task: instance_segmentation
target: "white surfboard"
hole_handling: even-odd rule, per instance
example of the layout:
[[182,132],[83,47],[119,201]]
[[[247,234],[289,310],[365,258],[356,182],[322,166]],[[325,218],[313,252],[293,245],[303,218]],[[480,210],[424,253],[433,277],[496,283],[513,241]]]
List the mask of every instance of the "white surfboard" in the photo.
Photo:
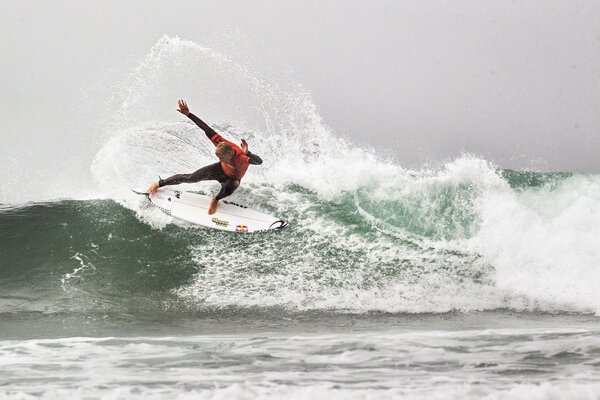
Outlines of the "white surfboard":
[[135,193],[146,195],[151,203],[167,214],[191,223],[215,229],[240,233],[250,233],[274,230],[284,228],[288,224],[279,218],[254,210],[242,205],[224,200],[219,201],[217,211],[211,215],[207,214],[211,198],[198,194],[164,188],[159,188],[155,193],[151,194],[135,191]]

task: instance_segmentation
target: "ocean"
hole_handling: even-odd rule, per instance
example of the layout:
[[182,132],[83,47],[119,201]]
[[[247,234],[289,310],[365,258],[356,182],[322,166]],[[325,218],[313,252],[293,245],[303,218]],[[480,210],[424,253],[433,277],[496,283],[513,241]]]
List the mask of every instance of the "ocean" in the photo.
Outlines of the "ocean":
[[[163,37],[135,70],[119,98],[119,107],[101,142],[89,140],[93,155],[88,164],[78,166],[38,191],[16,190],[16,183],[6,181],[0,192],[0,397],[15,399],[44,398],[311,399],[600,399],[600,175],[506,170],[481,157],[466,154],[419,168],[408,168],[372,149],[361,147],[332,133],[322,122],[309,93],[293,84],[273,83],[214,50],[177,38]],[[240,235],[196,227],[169,217],[129,190],[145,188],[156,176],[191,171],[213,161],[211,144],[197,127],[174,112],[177,88],[170,85],[183,70],[192,70],[185,80],[190,92],[222,91],[225,95],[211,102],[189,99],[191,111],[204,117],[230,140],[248,138],[251,150],[263,157],[264,165],[252,167],[231,200],[283,218],[290,226],[272,233]],[[206,194],[214,193],[218,185],[206,182],[178,187]],[[89,186],[68,185],[80,174],[89,175]],[[225,106],[237,99],[240,107],[232,111]]]

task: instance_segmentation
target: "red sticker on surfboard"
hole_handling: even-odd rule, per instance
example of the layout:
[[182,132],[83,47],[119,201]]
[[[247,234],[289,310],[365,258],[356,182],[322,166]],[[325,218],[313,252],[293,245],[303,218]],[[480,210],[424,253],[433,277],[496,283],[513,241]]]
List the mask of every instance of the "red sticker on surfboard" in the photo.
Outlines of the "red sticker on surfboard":
[[247,225],[239,224],[241,225],[237,225],[235,229],[236,232],[247,233],[248,231],[248,227]]

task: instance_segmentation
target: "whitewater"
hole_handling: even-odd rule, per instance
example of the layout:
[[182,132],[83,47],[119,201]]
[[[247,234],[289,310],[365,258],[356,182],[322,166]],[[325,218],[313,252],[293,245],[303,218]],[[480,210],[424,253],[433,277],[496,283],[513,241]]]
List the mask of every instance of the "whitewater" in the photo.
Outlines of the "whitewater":
[[[0,189],[0,397],[15,398],[405,398],[598,398],[600,354],[600,293],[600,175],[506,170],[476,155],[462,154],[451,160],[417,168],[406,168],[376,147],[365,148],[335,134],[323,122],[311,95],[291,75],[277,76],[266,66],[244,63],[231,54],[181,38],[164,36],[110,92],[114,107],[103,138],[89,139],[90,157],[56,178],[61,183],[26,191],[23,180],[5,180]],[[283,218],[290,223],[284,231],[255,235],[236,235],[195,227],[167,216],[130,192],[130,188],[144,188],[157,177],[195,170],[214,161],[213,146],[196,126],[174,110],[178,98],[185,98],[193,111],[231,141],[248,140],[251,151],[263,157],[263,166],[252,166],[231,200]],[[208,195],[217,192],[218,184],[206,182],[178,187]]]

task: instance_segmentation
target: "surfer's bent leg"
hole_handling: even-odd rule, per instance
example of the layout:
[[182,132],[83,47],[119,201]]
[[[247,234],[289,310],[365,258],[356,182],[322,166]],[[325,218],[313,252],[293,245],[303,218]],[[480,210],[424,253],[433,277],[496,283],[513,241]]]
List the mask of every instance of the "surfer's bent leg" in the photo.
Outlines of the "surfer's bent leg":
[[159,180],[159,187],[170,185],[176,185],[182,183],[193,183],[206,180],[214,180],[221,181],[228,176],[224,174],[219,162],[204,167],[192,173],[188,174],[180,174],[174,175],[168,178]]
[[220,182],[222,186],[222,187],[219,193],[217,194],[216,199],[218,201],[230,195],[239,187],[241,181],[230,178],[228,179]]

